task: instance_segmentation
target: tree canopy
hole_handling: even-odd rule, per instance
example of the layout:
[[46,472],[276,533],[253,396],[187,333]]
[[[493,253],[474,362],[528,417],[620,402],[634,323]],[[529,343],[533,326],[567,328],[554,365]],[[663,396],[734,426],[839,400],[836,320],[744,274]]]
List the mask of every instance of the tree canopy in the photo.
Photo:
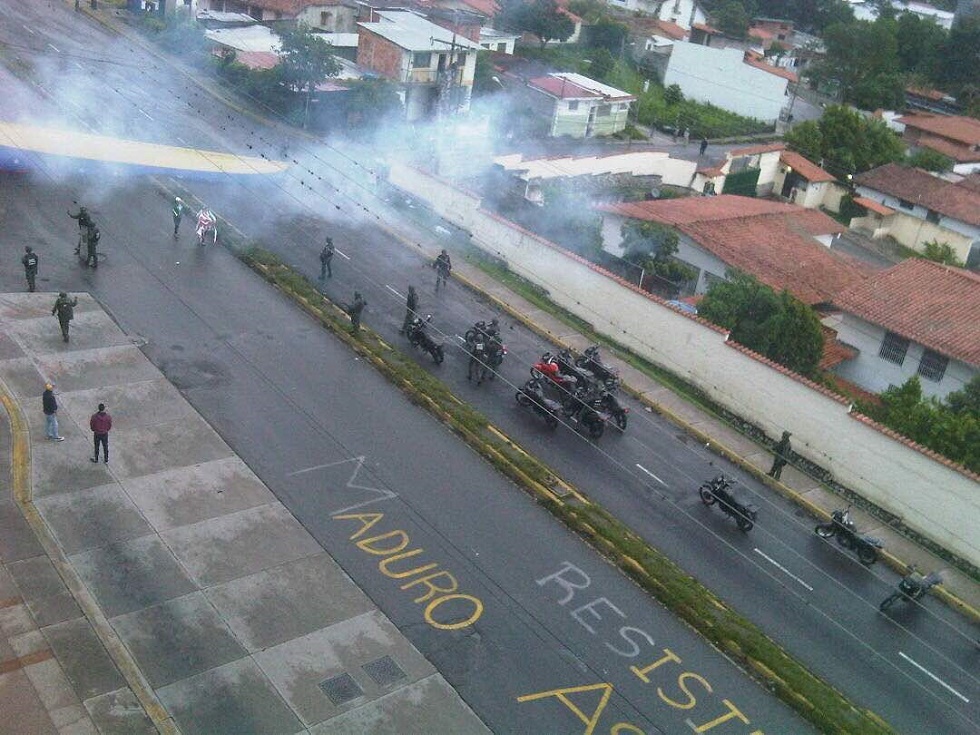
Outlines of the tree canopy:
[[846,107],[837,105],[828,107],[819,121],[807,121],[792,128],[784,137],[788,146],[821,165],[836,176],[843,177],[904,159],[905,145],[882,121],[865,119],[861,114]]
[[777,293],[751,276],[741,272],[734,272],[728,280],[716,283],[711,287],[698,305],[698,315],[730,331],[731,339],[792,370],[808,376],[815,374],[822,354],[823,339],[818,318],[814,311],[787,292]]
[[502,4],[496,18],[503,29],[530,33],[538,38],[543,48],[549,40],[566,41],[575,31],[574,22],[562,11],[556,0],[508,0]]
[[623,239],[624,259],[643,269],[645,276],[643,287],[665,296],[675,297],[681,283],[697,278],[697,270],[673,258],[678,249],[679,237],[674,229],[652,222],[629,220],[622,225],[621,232]]
[[306,106],[304,114],[304,127],[312,93],[316,86],[327,78],[338,75],[341,68],[339,63],[333,55],[331,47],[320,35],[312,31],[309,26],[301,22],[295,28],[282,31],[280,35],[280,65],[283,70],[284,81],[291,86],[307,93]]

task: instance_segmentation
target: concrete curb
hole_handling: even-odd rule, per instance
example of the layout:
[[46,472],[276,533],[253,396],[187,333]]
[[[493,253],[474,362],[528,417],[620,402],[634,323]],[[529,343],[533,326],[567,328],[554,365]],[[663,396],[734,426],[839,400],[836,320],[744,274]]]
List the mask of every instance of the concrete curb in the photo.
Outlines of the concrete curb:
[[91,594],[76,573],[33,503],[33,489],[31,475],[31,454],[30,433],[20,405],[13,397],[6,384],[0,378],[0,403],[6,411],[11,432],[12,450],[12,493],[17,504],[52,564],[139,702],[160,735],[181,735],[176,724],[159,701],[126,646],[117,635]]

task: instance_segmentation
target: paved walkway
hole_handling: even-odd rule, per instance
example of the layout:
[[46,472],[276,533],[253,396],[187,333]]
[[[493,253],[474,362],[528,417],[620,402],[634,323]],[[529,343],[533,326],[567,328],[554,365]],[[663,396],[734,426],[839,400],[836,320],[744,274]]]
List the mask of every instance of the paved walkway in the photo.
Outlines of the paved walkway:
[[[260,733],[487,733],[487,729],[435,669],[388,620],[91,298],[80,294],[70,343],[64,343],[51,312],[54,294],[0,294],[0,394],[9,422],[0,423],[1,448],[8,476],[0,504],[0,734],[179,732],[204,735]],[[90,463],[92,438],[86,421],[101,401],[114,416],[108,463]],[[46,381],[54,382],[62,443],[46,441],[40,395]]]

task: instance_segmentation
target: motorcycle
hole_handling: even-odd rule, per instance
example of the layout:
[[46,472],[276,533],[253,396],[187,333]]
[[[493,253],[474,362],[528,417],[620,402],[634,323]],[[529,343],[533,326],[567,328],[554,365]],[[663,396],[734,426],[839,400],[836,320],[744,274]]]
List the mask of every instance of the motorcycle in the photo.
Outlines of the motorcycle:
[[699,489],[699,495],[703,503],[707,506],[711,506],[717,502],[719,508],[727,515],[735,520],[739,529],[744,533],[752,529],[757,516],[757,509],[750,503],[743,502],[736,498],[732,492],[733,480],[723,475],[718,476],[702,484]]
[[924,576],[919,573],[916,567],[912,564],[909,568],[909,573],[899,582],[897,591],[880,603],[879,609],[884,612],[894,603],[903,599],[910,602],[919,600],[933,587],[943,581],[940,572],[933,572],[928,575]]
[[881,540],[869,535],[858,533],[854,522],[849,517],[849,507],[845,509],[837,509],[832,512],[832,519],[830,523],[818,524],[815,528],[815,533],[820,537],[826,539],[836,536],[838,542],[843,548],[855,550],[859,560],[862,564],[869,566],[878,560],[878,549],[883,548]]
[[442,344],[435,341],[428,332],[427,325],[433,318],[429,314],[424,321],[417,316],[412,320],[406,333],[411,345],[415,347],[419,347],[431,355],[437,365],[442,363],[444,359],[444,349]]
[[607,384],[600,392],[603,409],[610,417],[620,431],[625,431],[627,427],[629,408],[622,405]]
[[571,395],[562,405],[562,413],[572,422],[584,426],[592,438],[597,439],[604,433],[607,417],[603,410],[602,396],[589,388],[580,388],[576,393]]
[[576,376],[567,374],[562,372],[555,358],[549,351],[542,355],[542,359],[531,367],[531,375],[535,378],[546,378],[566,394],[571,395],[575,393],[579,387],[579,381]]
[[549,398],[545,394],[543,379],[539,378],[530,378],[514,396],[519,405],[530,408],[536,413],[544,418],[547,426],[552,429],[556,428],[559,422],[558,414],[561,409],[561,404]]
[[577,380],[580,386],[590,386],[596,383],[596,376],[589,370],[578,365],[576,360],[570,350],[566,348],[559,352],[553,359],[561,372],[566,375],[574,376]]
[[575,365],[580,368],[587,370],[594,374],[597,379],[606,383],[613,382],[618,389],[619,382],[619,375],[616,369],[605,365],[600,357],[598,345],[593,345],[585,350],[584,354],[575,360]]

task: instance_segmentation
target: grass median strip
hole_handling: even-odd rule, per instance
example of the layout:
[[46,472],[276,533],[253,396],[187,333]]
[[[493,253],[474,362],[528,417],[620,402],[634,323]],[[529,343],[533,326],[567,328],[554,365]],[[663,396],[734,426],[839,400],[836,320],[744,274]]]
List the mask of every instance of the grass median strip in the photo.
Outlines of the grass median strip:
[[365,327],[357,336],[350,333],[350,322],[344,311],[321,294],[313,283],[268,252],[255,247],[238,253],[243,261],[299,304],[307,312],[342,339],[403,390],[411,400],[440,418],[448,427],[514,482],[531,492],[540,503],[612,561],[642,587],[825,734],[886,735],[895,731],[871,711],[856,707],[843,694],[808,670],[761,630],[731,608],[662,553],[631,531],[629,527],[573,489],[563,501],[552,491],[563,483],[556,474],[493,427],[484,416],[456,397],[443,382],[421,369],[415,362]]

